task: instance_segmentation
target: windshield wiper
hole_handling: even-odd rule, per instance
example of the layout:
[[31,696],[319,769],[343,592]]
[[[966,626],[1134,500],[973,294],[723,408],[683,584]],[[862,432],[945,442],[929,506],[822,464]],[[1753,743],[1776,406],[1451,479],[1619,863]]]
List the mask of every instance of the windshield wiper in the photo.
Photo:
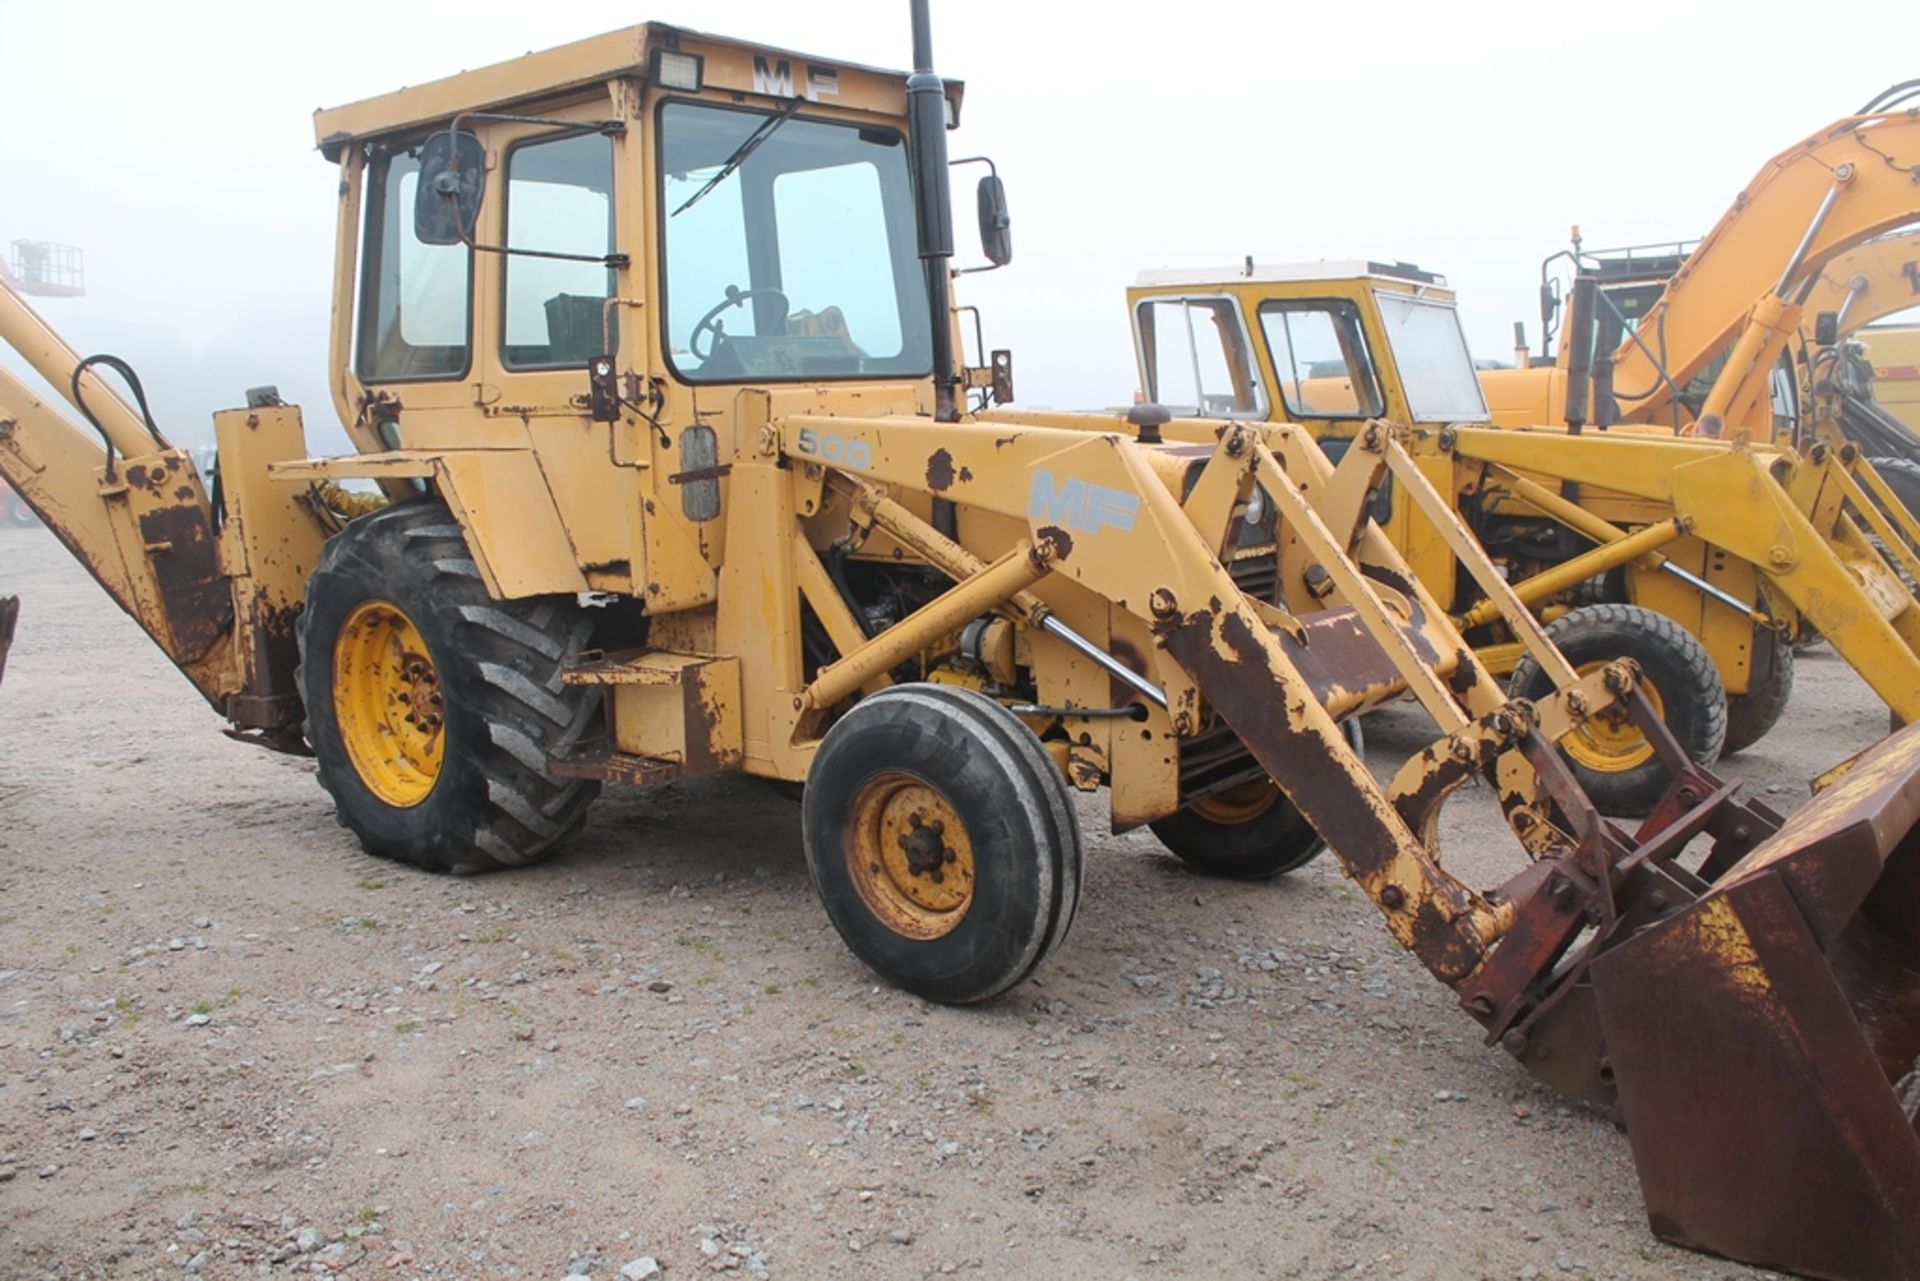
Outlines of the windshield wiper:
[[795,114],[804,99],[796,97],[777,115],[765,119],[729,156],[715,175],[669,216],[677,216],[696,205],[743,165],[756,149],[768,139],[775,131]]

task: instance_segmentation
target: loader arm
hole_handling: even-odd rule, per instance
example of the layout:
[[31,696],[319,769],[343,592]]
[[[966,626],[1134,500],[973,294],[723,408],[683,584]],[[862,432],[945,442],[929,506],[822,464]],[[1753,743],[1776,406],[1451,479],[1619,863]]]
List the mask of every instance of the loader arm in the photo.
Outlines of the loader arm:
[[[1852,452],[1822,448],[1806,459],[1687,438],[1631,437],[1459,428],[1449,436],[1454,457],[1461,463],[1491,465],[1494,488],[1524,494],[1519,478],[1549,472],[1560,485],[1645,499],[1671,509],[1693,535],[1754,565],[1771,592],[1785,598],[1823,634],[1903,722],[1920,718],[1920,607],[1896,571],[1913,563],[1913,522],[1902,512],[1884,512],[1868,496],[1878,479],[1851,480],[1850,471],[1871,472]],[[1881,551],[1865,540],[1863,524],[1882,537]]]
[[[975,593],[959,599],[961,612],[1003,604],[1041,576],[1067,579],[1145,624],[1158,643],[1147,678],[1163,690],[1176,736],[1193,735],[1209,714],[1222,718],[1327,839],[1398,939],[1446,984],[1474,990],[1463,998],[1485,1020],[1517,1019],[1536,1002],[1519,990],[1549,981],[1542,972],[1506,972],[1491,986],[1475,982],[1495,943],[1515,924],[1518,897],[1542,891],[1556,867],[1585,883],[1605,883],[1604,865],[1629,856],[1572,782],[1549,743],[1585,718],[1637,697],[1630,663],[1580,678],[1566,664],[1418,468],[1394,428],[1375,423],[1335,467],[1306,433],[1287,426],[1216,428],[1214,446],[1146,446],[1119,435],[1076,430],[1059,414],[1029,428],[1007,413],[989,430],[966,430],[921,419],[788,418],[777,423],[779,441],[796,467],[818,466],[822,440],[833,442],[834,470],[856,483],[924,490],[934,457],[944,496],[961,508],[1025,521],[1029,537],[1019,548],[980,547]],[[1557,681],[1558,693],[1536,704],[1513,704],[1364,512],[1388,472],[1454,534],[1451,544]],[[1431,844],[1438,810],[1447,795],[1476,776],[1493,784],[1517,838],[1538,860],[1514,882],[1483,892],[1466,887],[1442,866]],[[1257,486],[1273,498],[1297,554],[1283,553],[1283,596],[1313,606],[1298,616],[1247,598],[1222,566],[1230,510]],[[1337,718],[1411,692],[1444,735],[1385,789],[1376,784],[1335,724]],[[860,650],[823,670],[793,704],[796,733],[875,667]],[[922,631],[946,625],[935,605],[924,624],[911,617],[869,643],[881,669]],[[1774,825],[1762,812],[1715,818],[1731,848],[1756,841]],[[1326,570],[1326,586],[1308,589],[1307,567]],[[1358,624],[1339,633],[1323,627],[1333,617]]]

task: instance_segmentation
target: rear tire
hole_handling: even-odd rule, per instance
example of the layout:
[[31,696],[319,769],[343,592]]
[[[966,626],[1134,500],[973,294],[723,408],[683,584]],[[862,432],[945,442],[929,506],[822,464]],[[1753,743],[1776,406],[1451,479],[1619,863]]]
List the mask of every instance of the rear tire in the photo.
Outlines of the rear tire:
[[1786,709],[1794,687],[1794,645],[1771,628],[1757,628],[1755,634],[1756,656],[1763,645],[1770,645],[1772,650],[1770,671],[1764,680],[1754,685],[1744,694],[1729,697],[1726,737],[1721,756],[1730,756],[1757,743],[1769,733]]
[[[1727,735],[1727,695],[1711,659],[1698,640],[1665,615],[1634,605],[1606,604],[1573,609],[1545,630],[1576,670],[1587,671],[1623,656],[1639,663],[1649,693],[1678,742],[1694,761],[1706,767],[1719,758]],[[1600,812],[1621,816],[1645,816],[1672,781],[1644,739],[1619,710],[1569,734],[1559,749]],[[1508,686],[1512,696],[1537,699],[1553,693],[1551,681],[1529,654],[1516,665]]]
[[[1149,824],[1152,832],[1170,852],[1201,874],[1240,880],[1266,880],[1300,869],[1326,850],[1326,842],[1272,780],[1262,778],[1192,802],[1184,809]],[[1358,717],[1344,721],[1342,728],[1356,753],[1365,749]]]
[[1081,896],[1082,848],[1068,785],[1035,735],[1001,705],[971,690],[918,683],[890,687],[860,701],[830,729],[811,766],[802,803],[803,835],[810,874],[830,919],[852,952],[889,982],[929,1000],[960,1005],[987,1000],[1023,981],[1066,938]]
[[484,586],[457,522],[438,500],[414,500],[388,507],[355,521],[329,542],[312,577],[299,627],[301,689],[320,783],[334,797],[340,822],[356,834],[367,852],[435,871],[463,874],[531,863],[550,853],[583,824],[598,783],[550,778],[546,761],[578,744],[599,717],[599,690],[561,684],[560,671],[585,646],[592,624],[571,597],[495,601]]

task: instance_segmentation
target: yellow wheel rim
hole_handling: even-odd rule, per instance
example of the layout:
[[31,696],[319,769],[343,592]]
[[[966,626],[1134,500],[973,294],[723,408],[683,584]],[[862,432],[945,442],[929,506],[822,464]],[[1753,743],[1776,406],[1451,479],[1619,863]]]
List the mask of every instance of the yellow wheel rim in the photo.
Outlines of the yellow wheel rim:
[[973,900],[975,870],[973,851],[963,821],[944,795],[917,777],[903,773],[885,773],[867,781],[852,800],[846,848],[847,867],[854,887],[872,915],[889,929],[906,938],[925,941],[942,937],[959,927]]
[[1269,779],[1251,780],[1195,801],[1189,807],[1190,812],[1210,822],[1225,826],[1234,826],[1254,821],[1269,811],[1280,796],[1280,791]]
[[[1573,762],[1594,772],[1613,773],[1629,771],[1654,758],[1654,751],[1632,719],[1624,704],[1616,704],[1578,726],[1561,741],[1560,745]],[[1664,719],[1664,703],[1656,687],[1643,676],[1640,686],[1648,698],[1655,713]],[[1578,672],[1583,677],[1606,666],[1606,661],[1596,660],[1579,666]]]
[[427,647],[414,623],[400,608],[382,600],[368,600],[354,609],[336,639],[333,656],[333,692],[336,717],[349,758],[359,778],[379,800],[398,808],[412,808],[427,799],[440,776],[444,750],[444,715],[437,671]]

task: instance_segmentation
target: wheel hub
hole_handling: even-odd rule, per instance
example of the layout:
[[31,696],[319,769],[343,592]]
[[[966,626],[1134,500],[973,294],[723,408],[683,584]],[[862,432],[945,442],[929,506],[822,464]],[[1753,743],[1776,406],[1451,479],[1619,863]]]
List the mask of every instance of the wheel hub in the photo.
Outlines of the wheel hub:
[[[1575,763],[1596,772],[1613,773],[1629,771],[1654,758],[1654,749],[1634,722],[1625,704],[1616,704],[1580,724],[1561,740],[1561,746]],[[1655,713],[1664,719],[1664,706],[1658,690],[1643,676],[1638,686],[1649,700]],[[1579,665],[1578,674],[1585,676],[1606,666],[1605,661],[1594,661]]]
[[899,846],[905,853],[908,869],[913,875],[926,877],[936,884],[942,884],[944,879],[943,867],[956,861],[957,854],[943,842],[944,822],[938,819],[926,824],[920,812],[916,811],[909,815],[910,830],[897,838]]

